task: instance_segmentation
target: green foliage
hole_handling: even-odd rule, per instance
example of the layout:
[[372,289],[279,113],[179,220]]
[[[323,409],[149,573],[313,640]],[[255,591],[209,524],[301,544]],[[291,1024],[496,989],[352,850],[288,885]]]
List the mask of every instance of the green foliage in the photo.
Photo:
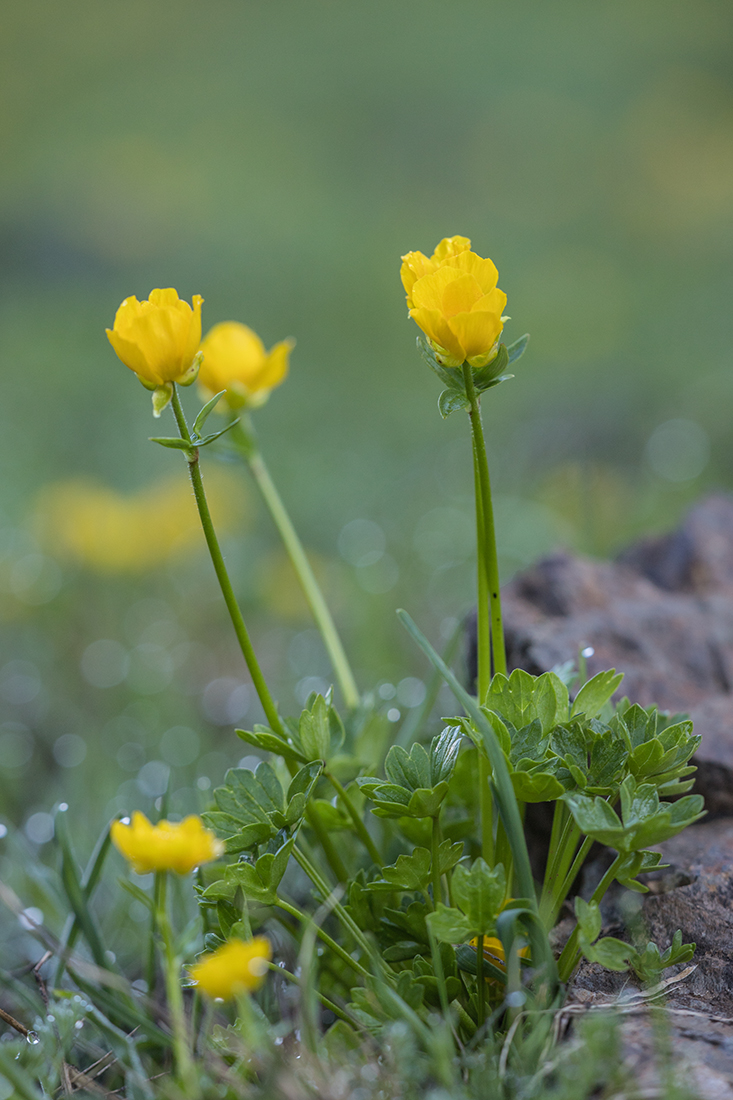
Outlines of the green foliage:
[[382,817],[436,817],[448,791],[448,782],[453,772],[461,741],[461,731],[456,727],[448,727],[432,740],[429,751],[416,742],[409,752],[397,745],[391,748],[385,761],[385,771],[390,782],[383,783],[370,777],[361,778],[357,781],[361,789],[374,803],[374,815]]
[[703,816],[703,798],[698,795],[688,795],[673,803],[661,803],[656,787],[652,784],[638,784],[630,774],[620,785],[621,807],[621,819],[602,796],[593,798],[578,792],[568,792],[563,797],[569,807],[578,826],[584,834],[621,852],[635,852],[650,845],[659,843],[672,837]]

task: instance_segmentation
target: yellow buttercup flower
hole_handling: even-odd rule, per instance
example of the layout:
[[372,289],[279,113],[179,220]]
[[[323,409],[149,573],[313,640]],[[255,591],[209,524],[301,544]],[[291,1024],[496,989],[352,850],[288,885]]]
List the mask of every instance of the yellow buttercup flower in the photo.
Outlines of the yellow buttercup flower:
[[[483,946],[483,954],[485,959],[490,962],[500,970],[506,971],[506,959],[503,945],[499,939],[495,937],[484,937]],[[528,947],[520,948],[519,955],[523,958],[529,958],[530,954],[530,950]],[[470,941],[470,946],[477,948],[479,939],[475,938]],[[494,981],[489,975],[486,980]]]
[[494,357],[503,327],[503,311],[506,305],[506,295],[497,287],[498,271],[492,261],[481,257],[470,250],[470,239],[463,237],[444,238],[430,258],[419,252],[411,252],[402,258],[401,278],[406,292],[410,315],[429,338],[441,362],[446,366],[461,366],[465,360],[474,368],[483,367]]
[[228,1000],[243,992],[253,992],[261,985],[268,968],[267,964],[272,956],[271,944],[264,936],[258,936],[247,942],[238,939],[232,940],[206,956],[190,968],[190,977],[208,997]]
[[[43,489],[34,507],[33,524],[36,535],[52,555],[79,562],[101,573],[144,573],[200,547],[202,542],[199,517],[188,485],[176,478],[162,480],[130,494],[123,494],[108,486],[87,480],[75,479],[52,483]],[[232,475],[216,470],[208,482],[209,503],[217,528],[229,531],[242,517],[241,492],[233,493]]]
[[140,302],[134,295],[124,300],[116,312],[113,330],[106,330],[110,342],[120,360],[135,373],[143,385],[152,390],[168,387],[170,383],[190,384],[196,377],[196,357],[201,337],[201,306],[204,298],[194,294],[191,307],[185,300],[180,300],[175,289],[153,289],[148,300]]
[[203,359],[199,374],[199,383],[209,395],[226,390],[224,399],[230,408],[257,407],[266,401],[272,389],[280,384],[288,373],[289,355],[294,345],[294,340],[285,340],[278,343],[268,352],[259,336],[244,324],[231,321],[214,325],[201,344]]
[[179,823],[163,820],[154,825],[141,812],[137,811],[132,814],[132,822],[114,821],[111,827],[111,840],[139,875],[155,871],[173,871],[179,874],[187,874],[199,865],[217,859],[224,851],[224,844],[216,838],[213,832],[205,828],[200,817],[191,815]]

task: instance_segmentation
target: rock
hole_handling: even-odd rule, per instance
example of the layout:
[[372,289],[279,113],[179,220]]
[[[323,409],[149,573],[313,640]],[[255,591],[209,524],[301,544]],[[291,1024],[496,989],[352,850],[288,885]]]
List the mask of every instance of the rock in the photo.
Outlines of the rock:
[[[656,1096],[673,1052],[674,1076],[684,1075],[694,1096],[706,1100],[733,1100],[733,825],[733,820],[719,820],[695,825],[657,848],[671,866],[647,877],[651,892],[643,897],[640,909],[629,924],[664,949],[679,927],[684,941],[698,944],[692,965],[665,970],[661,979],[668,984],[662,1003],[668,1011],[654,1018],[637,981],[628,975],[608,972],[596,964],[582,963],[570,984],[568,1014],[575,1017],[584,1011],[614,1004],[625,1017],[622,1027],[624,1062],[640,1089]],[[627,938],[622,925],[611,923],[602,932]]]
[[[509,664],[537,674],[568,660],[576,660],[582,648],[594,651],[586,660],[589,675],[613,666],[626,675],[619,693],[643,705],[657,704],[663,710],[689,713],[703,741],[694,763],[699,766],[696,789],[705,796],[709,815],[733,814],[733,496],[715,495],[695,506],[675,532],[658,538],[645,539],[623,552],[616,562],[595,561],[565,552],[555,553],[514,578],[503,593]],[[475,640],[469,655],[469,672],[475,672]]]

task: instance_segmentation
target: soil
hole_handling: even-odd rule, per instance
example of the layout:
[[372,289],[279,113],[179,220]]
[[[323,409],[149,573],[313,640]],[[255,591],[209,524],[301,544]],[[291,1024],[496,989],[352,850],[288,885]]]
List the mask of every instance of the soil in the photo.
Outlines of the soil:
[[[565,552],[554,553],[515,578],[503,593],[509,664],[538,674],[568,660],[577,661],[580,650],[593,650],[586,660],[589,675],[611,667],[626,674],[619,693],[645,706],[655,702],[662,710],[689,713],[703,742],[693,762],[698,768],[694,790],[704,795],[708,817],[660,847],[670,867],[650,878],[648,895],[613,894],[604,908],[604,933],[626,937],[646,935],[664,950],[679,927],[684,941],[698,944],[692,964],[664,971],[665,988],[652,998],[625,975],[611,973],[584,962],[570,986],[566,1019],[620,1001],[624,1004],[623,1034],[626,1057],[642,1095],[662,1095],[670,1061],[659,1052],[674,1051],[674,1080],[686,1082],[692,1097],[733,1099],[733,496],[715,495],[695,506],[673,533],[636,542],[614,561],[595,561]],[[580,893],[589,893],[608,860],[605,851],[595,848]],[[665,1003],[668,1009],[661,1024],[651,1003]],[[536,836],[546,834],[544,821],[537,819]],[[475,645],[469,655],[469,669],[475,666]]]

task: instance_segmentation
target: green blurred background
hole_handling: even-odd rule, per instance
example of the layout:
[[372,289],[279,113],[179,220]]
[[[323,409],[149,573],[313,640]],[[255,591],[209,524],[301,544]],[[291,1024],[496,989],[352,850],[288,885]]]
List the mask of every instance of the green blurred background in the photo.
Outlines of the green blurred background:
[[[269,345],[296,336],[290,379],[255,416],[265,455],[333,602],[361,683],[399,723],[422,696],[425,667],[394,620],[394,607],[406,605],[434,639],[446,638],[473,601],[472,485],[467,425],[459,414],[442,423],[437,411],[438,382],[419,359],[398,276],[400,253],[432,250],[443,235],[469,234],[477,252],[493,257],[509,299],[507,337],[533,336],[516,378],[484,399],[504,577],[558,544],[595,554],[612,553],[639,532],[670,525],[695,495],[733,482],[731,331],[733,203],[733,15],[728,1],[357,0],[126,0],[11,0],[3,6],[0,188],[2,423],[0,570],[0,776],[3,821],[23,827],[17,842],[40,848],[50,839],[53,801],[68,800],[77,832],[93,834],[112,811],[153,808],[167,786],[175,813],[201,807],[226,768],[248,752],[231,730],[260,716],[199,542],[141,568],[99,569],[70,554],[39,515],[67,479],[90,478],[120,494],[136,494],[186,474],[180,456],[149,444],[154,425],[149,396],[110,351],[104,332],[122,298],[161,286],[205,295],[204,328],[230,317],[250,324]],[[295,711],[309,689],[329,683],[329,668],[246,472],[229,464],[227,484],[241,502],[227,515],[226,550],[258,649],[284,710]],[[206,476],[221,474],[223,459],[206,453]]]

